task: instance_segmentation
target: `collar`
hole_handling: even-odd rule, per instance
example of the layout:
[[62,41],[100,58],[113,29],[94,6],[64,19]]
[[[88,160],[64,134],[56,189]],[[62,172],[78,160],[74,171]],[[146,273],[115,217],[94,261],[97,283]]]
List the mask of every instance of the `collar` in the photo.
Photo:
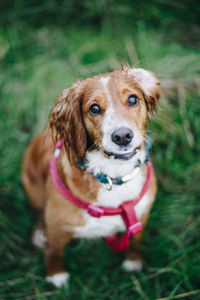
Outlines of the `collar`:
[[[115,185],[121,185],[133,179],[139,172],[141,164],[141,162],[139,159],[138,161],[136,165],[135,165],[130,173],[125,175],[126,176],[118,177],[114,178],[107,175],[101,172],[102,173],[95,174],[93,170],[87,166],[87,161],[85,160],[78,160],[76,163],[78,167],[87,172],[94,177],[103,184],[107,190],[112,190],[113,183]],[[153,142],[152,141],[148,136],[146,136],[145,141],[145,151],[146,153],[144,163],[147,164],[148,164],[149,158],[149,151],[151,147]]]
[[150,186],[153,174],[153,169],[151,161],[148,161],[147,166],[148,166],[146,180],[144,185],[139,195],[136,199],[129,201],[125,202],[117,208],[111,207],[94,206],[94,205],[85,202],[74,196],[72,193],[65,185],[62,181],[58,173],[57,166],[57,158],[64,143],[61,139],[56,145],[54,154],[51,159],[49,163],[50,171],[53,183],[58,191],[69,201],[75,205],[86,210],[88,214],[94,217],[99,218],[103,216],[108,216],[121,215],[127,229],[119,242],[116,235],[109,237],[105,239],[110,247],[114,252],[118,252],[124,250],[128,248],[130,243],[130,237],[139,233],[142,231],[142,223],[138,221],[135,211],[135,207],[142,198],[149,188]]
[[125,176],[119,177],[114,178],[104,174],[105,173],[99,173],[95,175],[94,171],[88,167],[85,161],[77,161],[77,166],[81,168],[83,170],[85,170],[91,175],[103,184],[107,190],[112,190],[112,188],[113,184],[117,185],[121,185],[129,181],[135,177],[138,173],[140,169],[141,162],[139,159],[138,162],[131,172]]

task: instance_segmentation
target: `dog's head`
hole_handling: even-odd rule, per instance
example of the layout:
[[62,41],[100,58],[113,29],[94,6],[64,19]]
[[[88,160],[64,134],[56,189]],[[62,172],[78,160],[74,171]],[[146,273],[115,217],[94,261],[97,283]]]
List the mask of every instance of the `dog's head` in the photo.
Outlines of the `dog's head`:
[[62,95],[58,99],[51,113],[50,120],[50,125],[53,130],[56,139],[64,138],[66,150],[72,163],[72,157],[76,159],[83,159],[87,151],[98,149],[104,153],[108,158],[119,160],[129,160],[138,152],[144,148],[146,128],[146,123],[150,113],[153,111],[158,102],[160,96],[159,83],[154,74],[143,69],[132,69],[127,68],[120,70],[116,70],[108,73],[83,80],[79,80],[68,89],[63,91]]

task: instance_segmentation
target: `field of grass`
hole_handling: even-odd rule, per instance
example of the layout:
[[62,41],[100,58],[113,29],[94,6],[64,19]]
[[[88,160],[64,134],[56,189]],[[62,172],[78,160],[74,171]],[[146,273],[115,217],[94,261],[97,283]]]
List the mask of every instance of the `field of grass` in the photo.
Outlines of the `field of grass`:
[[[13,27],[10,23],[0,29],[0,195],[0,299],[41,299],[67,299],[71,300],[108,299],[120,300],[145,299],[200,299],[200,138],[200,52],[197,44],[173,35],[169,36],[168,30],[149,28],[145,22],[138,21],[133,28],[130,26],[125,29],[110,30],[110,25],[105,22],[104,26],[46,26],[36,27],[18,22]],[[30,205],[22,187],[20,171],[22,155],[31,138],[46,124],[50,110],[60,92],[67,87],[78,77],[86,77],[113,69],[124,62],[149,69],[156,73],[162,84],[163,95],[159,107],[149,123],[148,133],[154,141],[151,154],[158,180],[158,194],[144,236],[142,251],[145,263],[144,271],[136,274],[125,274],[120,267],[124,255],[113,254],[101,240],[88,241],[78,240],[74,241],[66,248],[65,263],[71,275],[69,286],[58,290],[44,281],[44,257],[42,252],[34,248],[31,242],[31,234],[36,222],[36,216]]]

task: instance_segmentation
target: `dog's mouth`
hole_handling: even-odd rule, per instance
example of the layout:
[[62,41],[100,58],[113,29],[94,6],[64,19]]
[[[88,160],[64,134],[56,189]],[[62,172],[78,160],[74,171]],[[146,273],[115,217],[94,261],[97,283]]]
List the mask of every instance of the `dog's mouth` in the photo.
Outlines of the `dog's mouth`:
[[119,153],[109,152],[104,149],[103,148],[103,152],[108,158],[112,157],[117,160],[117,159],[122,160],[129,160],[138,152],[136,151],[140,149],[142,145],[141,145],[137,147],[131,152],[127,153]]

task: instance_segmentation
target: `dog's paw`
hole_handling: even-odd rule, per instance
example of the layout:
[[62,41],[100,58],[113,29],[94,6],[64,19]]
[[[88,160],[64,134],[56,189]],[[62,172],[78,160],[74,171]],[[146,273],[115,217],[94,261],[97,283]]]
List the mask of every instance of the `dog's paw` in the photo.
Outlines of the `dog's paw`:
[[142,265],[143,267],[142,261],[139,259],[135,260],[131,260],[127,259],[122,263],[122,269],[127,272],[137,271],[136,272],[143,270],[142,269]]
[[47,239],[43,230],[38,228],[38,229],[35,230],[32,237],[32,242],[36,247],[44,249],[43,248],[45,247],[47,240]]
[[63,285],[67,285],[70,275],[66,272],[61,272],[63,273],[59,273],[51,276],[47,276],[46,279],[47,282],[51,283],[55,286],[59,288],[60,287],[65,286]]

